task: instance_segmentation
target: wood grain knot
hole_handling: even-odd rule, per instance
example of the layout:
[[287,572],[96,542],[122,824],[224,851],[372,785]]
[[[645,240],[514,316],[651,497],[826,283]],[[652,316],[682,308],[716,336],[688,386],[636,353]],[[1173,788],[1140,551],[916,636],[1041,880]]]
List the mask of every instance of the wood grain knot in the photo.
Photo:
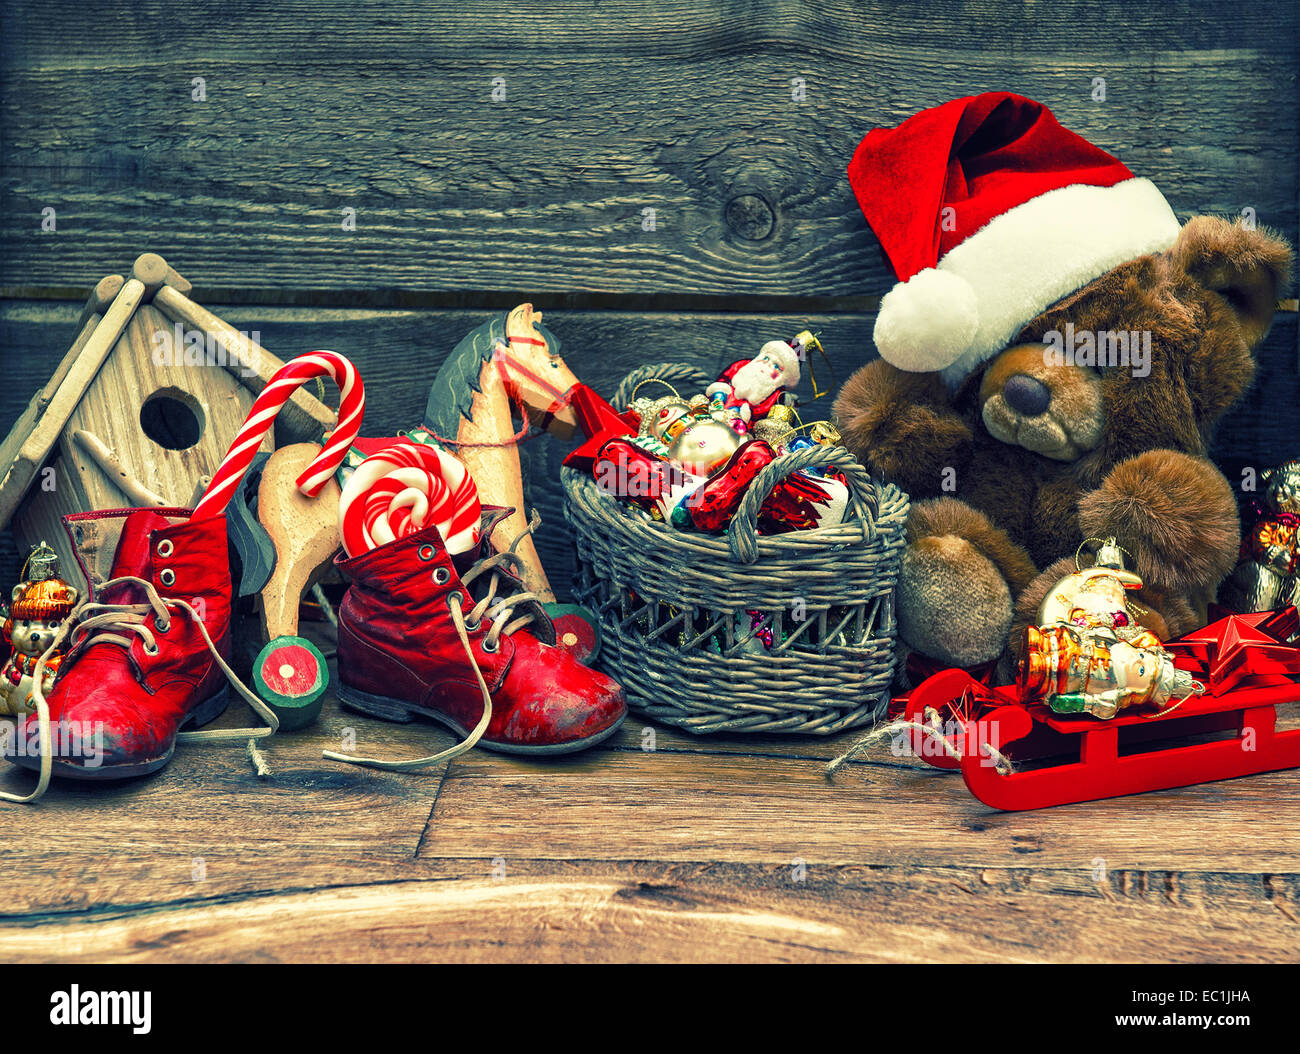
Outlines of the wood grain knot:
[[771,235],[775,225],[775,211],[767,200],[758,194],[750,193],[743,193],[735,196],[726,204],[725,219],[728,226],[737,236],[749,241],[762,241]]

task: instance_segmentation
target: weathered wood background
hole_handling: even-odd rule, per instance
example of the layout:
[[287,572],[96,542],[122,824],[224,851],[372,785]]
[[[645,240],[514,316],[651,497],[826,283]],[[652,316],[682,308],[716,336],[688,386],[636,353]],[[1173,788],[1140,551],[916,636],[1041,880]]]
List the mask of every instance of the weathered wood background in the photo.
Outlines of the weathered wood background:
[[[528,299],[544,309],[574,371],[603,392],[641,361],[683,359],[715,367],[808,324],[820,331],[841,378],[871,356],[872,309],[893,281],[842,174],[861,134],[958,95],[1007,88],[1047,102],[1061,120],[1158,183],[1180,216],[1244,211],[1297,240],[1299,52],[1295,3],[924,3],[656,0],[572,2],[72,2],[0,3],[0,435],[67,347],[87,288],[150,249],[194,281],[196,298],[282,356],[326,346],[353,357],[367,381],[372,434],[414,424],[440,359],[485,313]],[[425,781],[335,771],[311,760],[318,742],[270,786],[244,778],[240,760],[209,749],[182,757],[165,777],[110,793],[55,791],[44,822],[15,826],[1,868],[19,890],[5,952],[39,953],[28,924],[50,922],[50,951],[86,955],[167,953],[229,955],[319,955],[317,917],[340,920],[330,955],[385,953],[372,924],[392,898],[450,928],[388,933],[402,955],[453,954],[467,928],[533,904],[539,918],[502,930],[540,956],[689,955],[704,934],[715,956],[1295,958],[1298,841],[1280,817],[1296,781],[1280,776],[1031,818],[988,816],[950,782],[885,763],[870,786],[827,793],[816,771],[833,746],[697,742],[643,757],[630,731],[619,753],[550,768],[472,757]],[[1295,311],[1280,316],[1261,353],[1260,384],[1222,429],[1217,455],[1228,475],[1297,454],[1300,366]],[[569,562],[553,472],[563,449],[546,439],[528,447],[529,495],[549,520],[543,552],[560,584]],[[487,885],[482,861],[501,853],[521,887]],[[795,854],[808,861],[816,883],[780,886]],[[191,885],[187,860],[203,854],[221,881]],[[157,870],[160,840],[175,841],[177,876]],[[403,836],[358,820],[403,816]],[[1088,876],[1094,856],[1110,861],[1104,889]],[[813,832],[770,837],[773,817]],[[577,918],[598,918],[606,937],[581,936]],[[239,824],[248,809],[265,811],[266,826]],[[6,584],[16,570],[11,545],[0,562]],[[449,880],[365,891],[382,881]],[[1103,898],[1080,915],[1081,891]],[[1015,927],[988,923],[1011,910]],[[540,936],[553,923],[569,940]]]

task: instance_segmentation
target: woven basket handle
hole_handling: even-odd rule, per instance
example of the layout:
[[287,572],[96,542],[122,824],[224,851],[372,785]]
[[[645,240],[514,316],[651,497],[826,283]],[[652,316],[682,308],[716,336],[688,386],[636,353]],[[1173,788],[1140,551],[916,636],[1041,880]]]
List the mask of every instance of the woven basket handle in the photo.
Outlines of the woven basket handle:
[[[686,399],[698,393],[703,393],[705,388],[715,380],[698,367],[684,363],[660,363],[642,366],[628,374],[617,388],[612,403],[616,411],[623,412],[631,403],[638,386],[652,380],[667,382]],[[663,385],[647,385],[649,392],[657,398],[670,393]]]
[[863,542],[870,542],[875,535],[875,521],[879,508],[878,489],[865,468],[843,447],[818,445],[782,455],[760,470],[746,492],[728,530],[728,541],[733,559],[744,564],[754,564],[758,556],[757,514],[762,504],[775,486],[793,472],[811,467],[825,467],[833,465],[846,477],[851,497],[851,507],[856,506],[863,529]]

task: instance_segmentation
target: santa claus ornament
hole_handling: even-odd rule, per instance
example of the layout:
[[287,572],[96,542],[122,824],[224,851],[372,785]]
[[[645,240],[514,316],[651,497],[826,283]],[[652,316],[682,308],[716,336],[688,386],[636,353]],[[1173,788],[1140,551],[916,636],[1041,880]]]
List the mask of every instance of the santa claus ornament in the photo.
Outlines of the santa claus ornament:
[[[723,410],[731,412],[733,418],[745,426],[757,418],[764,417],[781,399],[786,390],[796,388],[801,378],[800,359],[806,352],[807,345],[798,342],[779,340],[768,341],[752,359],[733,363],[720,378],[706,389],[705,394]],[[805,333],[799,336],[815,342],[811,334]]]

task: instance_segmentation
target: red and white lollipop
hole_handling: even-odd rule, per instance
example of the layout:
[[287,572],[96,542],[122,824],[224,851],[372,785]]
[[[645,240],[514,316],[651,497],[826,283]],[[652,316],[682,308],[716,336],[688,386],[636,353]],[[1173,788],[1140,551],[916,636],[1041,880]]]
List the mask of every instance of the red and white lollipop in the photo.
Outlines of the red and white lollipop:
[[350,558],[416,532],[431,524],[437,527],[447,549],[452,555],[466,552],[479,542],[481,529],[481,505],[476,486],[465,465],[448,452],[426,444],[399,442],[370,456],[354,470],[343,489],[340,500],[340,533],[345,551]]

